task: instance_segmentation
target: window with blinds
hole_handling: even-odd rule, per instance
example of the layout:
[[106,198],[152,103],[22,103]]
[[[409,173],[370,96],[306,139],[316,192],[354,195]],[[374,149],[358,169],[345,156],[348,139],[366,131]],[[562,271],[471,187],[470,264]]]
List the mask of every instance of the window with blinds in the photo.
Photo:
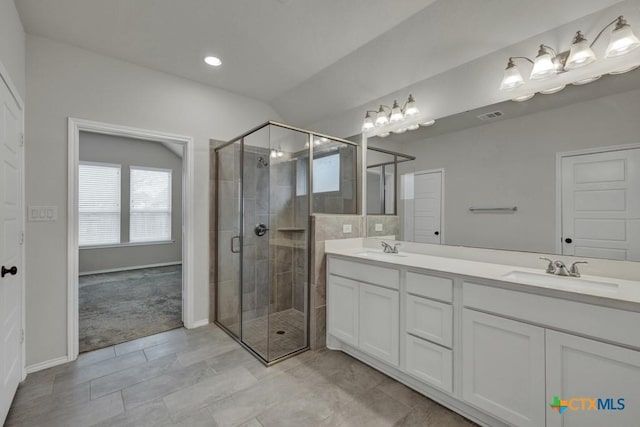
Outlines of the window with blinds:
[[79,246],[86,246],[112,244],[120,243],[121,193],[121,174],[120,165],[82,162],[79,166]]
[[137,167],[131,166],[130,171],[130,242],[171,241],[171,170]]

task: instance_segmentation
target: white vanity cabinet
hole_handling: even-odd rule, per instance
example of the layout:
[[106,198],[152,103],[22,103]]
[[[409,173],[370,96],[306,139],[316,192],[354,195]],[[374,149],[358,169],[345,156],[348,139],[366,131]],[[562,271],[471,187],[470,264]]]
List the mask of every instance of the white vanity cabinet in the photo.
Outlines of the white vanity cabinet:
[[515,426],[537,427],[545,424],[545,333],[543,328],[479,312],[469,309],[463,309],[463,400]]
[[[640,418],[640,309],[627,305],[628,309],[578,294],[550,294],[546,291],[500,280],[458,274],[454,271],[428,270],[426,264],[388,261],[379,263],[347,256],[329,255],[327,280],[328,292],[327,346],[346,352],[483,426],[552,427],[638,426]],[[561,415],[551,407],[556,396],[578,409],[568,409]],[[591,399],[601,399],[599,411],[578,408]]]
[[328,264],[327,333],[347,344],[357,348],[367,354],[393,366],[399,366],[399,318],[400,314],[399,291],[399,270],[368,265],[337,259],[330,259]]

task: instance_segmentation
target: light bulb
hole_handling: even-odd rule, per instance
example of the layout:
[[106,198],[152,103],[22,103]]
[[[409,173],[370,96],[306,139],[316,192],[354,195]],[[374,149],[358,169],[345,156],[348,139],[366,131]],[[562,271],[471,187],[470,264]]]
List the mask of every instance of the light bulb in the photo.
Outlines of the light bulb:
[[510,58],[508,64],[504,72],[504,74],[500,88],[500,90],[510,90],[518,87],[524,84],[524,80],[518,68]]
[[278,150],[277,153],[277,157],[283,157],[284,155],[284,153],[280,150]]
[[374,123],[372,118],[369,112],[367,112],[364,119],[362,127],[362,132],[366,132],[374,128]]
[[531,93],[533,94],[529,94],[518,97],[513,98],[512,100],[517,102],[521,102],[526,101],[534,97],[535,93]]
[[600,75],[592,77],[588,78],[587,78],[573,82],[572,84],[577,86],[582,85],[588,84],[597,80],[601,78],[601,75]]
[[612,32],[609,44],[606,50],[605,57],[606,58],[614,57],[626,54],[639,47],[640,47],[640,41],[632,31],[630,26],[622,16],[620,16],[617,21],[616,26]]
[[277,153],[276,150],[272,149],[270,153],[270,157],[272,158],[276,158],[277,157]]
[[540,93],[545,94],[553,94],[559,92],[565,88],[566,86],[567,85],[562,85],[560,86],[559,86],[544,90],[541,90]]
[[596,60],[595,54],[580,31],[578,31],[575,36],[570,51],[569,56],[565,64],[565,69],[570,70],[582,67],[590,64]]
[[401,109],[396,100],[394,100],[394,101],[389,119],[390,123],[396,123],[402,121],[404,118],[404,116]]
[[404,115],[405,117],[409,117],[417,115],[419,112],[418,108],[417,108],[415,100],[411,94],[410,94],[406,105]]
[[383,106],[380,106],[377,115],[375,122],[375,126],[383,126],[389,123],[389,119],[385,111],[384,110]]
[[556,64],[554,63],[552,54],[549,51],[544,45],[540,45],[540,50],[539,48],[538,54],[534,60],[534,64],[530,76],[530,80],[537,80],[546,78],[556,74],[557,70]]

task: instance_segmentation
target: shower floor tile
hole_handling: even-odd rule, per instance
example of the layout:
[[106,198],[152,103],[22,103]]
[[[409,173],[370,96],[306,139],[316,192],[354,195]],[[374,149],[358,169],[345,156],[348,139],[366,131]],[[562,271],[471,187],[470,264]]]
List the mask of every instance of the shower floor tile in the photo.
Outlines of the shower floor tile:
[[273,360],[288,354],[304,347],[306,331],[304,313],[294,309],[290,309],[274,313],[269,316],[264,316],[243,322],[243,341],[266,359]]

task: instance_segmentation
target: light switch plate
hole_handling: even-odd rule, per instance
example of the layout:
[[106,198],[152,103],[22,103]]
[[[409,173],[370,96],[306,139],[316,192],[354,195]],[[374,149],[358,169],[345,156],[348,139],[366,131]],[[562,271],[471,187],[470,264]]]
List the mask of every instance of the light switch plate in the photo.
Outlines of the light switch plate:
[[28,206],[28,221],[57,221],[58,214],[56,206]]
[[375,231],[383,231],[383,224],[379,223],[376,223],[375,226]]
[[352,225],[350,224],[343,224],[343,233],[351,233],[352,231]]

